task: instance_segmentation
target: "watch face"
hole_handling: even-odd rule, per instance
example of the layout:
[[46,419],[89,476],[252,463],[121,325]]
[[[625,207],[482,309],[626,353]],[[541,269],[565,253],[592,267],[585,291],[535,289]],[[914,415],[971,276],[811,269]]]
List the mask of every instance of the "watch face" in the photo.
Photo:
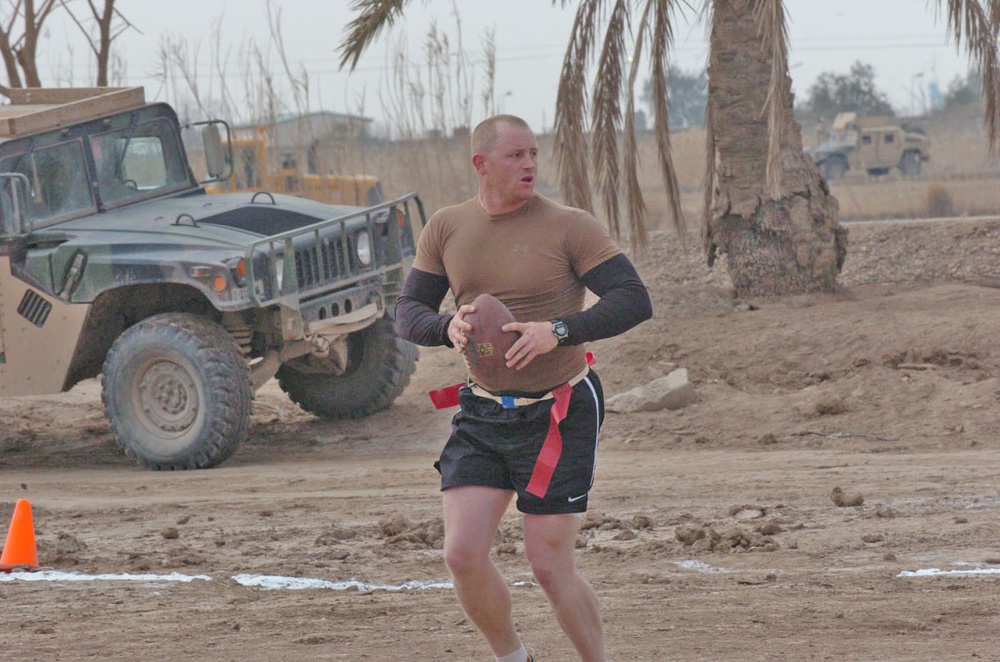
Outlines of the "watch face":
[[552,329],[554,334],[561,344],[568,336],[568,330],[566,325],[561,321],[554,321],[552,324]]

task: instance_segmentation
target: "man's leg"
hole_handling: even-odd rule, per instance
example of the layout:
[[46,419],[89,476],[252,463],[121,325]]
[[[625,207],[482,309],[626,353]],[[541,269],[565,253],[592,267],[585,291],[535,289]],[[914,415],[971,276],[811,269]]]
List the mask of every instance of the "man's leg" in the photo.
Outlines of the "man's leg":
[[485,637],[494,654],[499,657],[517,650],[521,644],[513,623],[511,596],[505,581],[490,557],[496,531],[514,493],[496,488],[476,486],[461,486],[446,489],[443,494],[443,505],[445,534],[444,553],[446,563],[452,576],[457,596],[465,612]]
[[574,557],[575,543],[580,524],[580,516],[571,514],[545,515],[525,514],[524,519],[524,538],[525,550],[534,575],[550,600],[562,628],[572,642],[583,662],[606,662],[603,632],[597,597],[587,582],[575,567]]

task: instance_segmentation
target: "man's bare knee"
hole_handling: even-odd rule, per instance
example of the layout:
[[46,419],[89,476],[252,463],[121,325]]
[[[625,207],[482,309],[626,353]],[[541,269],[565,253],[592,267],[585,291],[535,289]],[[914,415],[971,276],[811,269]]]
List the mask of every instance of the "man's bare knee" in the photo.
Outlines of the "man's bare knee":
[[472,548],[461,546],[450,547],[446,545],[444,553],[444,561],[451,574],[458,577],[474,576],[482,572],[491,562],[488,554],[484,554]]

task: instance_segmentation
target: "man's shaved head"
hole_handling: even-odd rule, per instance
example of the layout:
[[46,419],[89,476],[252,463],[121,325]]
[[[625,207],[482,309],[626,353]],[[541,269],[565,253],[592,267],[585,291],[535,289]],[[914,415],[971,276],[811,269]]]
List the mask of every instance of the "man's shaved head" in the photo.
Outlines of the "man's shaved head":
[[531,130],[529,124],[518,116],[507,114],[499,114],[486,119],[479,123],[473,131],[471,141],[472,155],[481,154],[485,156],[492,148],[496,140],[498,126],[505,123],[519,128]]

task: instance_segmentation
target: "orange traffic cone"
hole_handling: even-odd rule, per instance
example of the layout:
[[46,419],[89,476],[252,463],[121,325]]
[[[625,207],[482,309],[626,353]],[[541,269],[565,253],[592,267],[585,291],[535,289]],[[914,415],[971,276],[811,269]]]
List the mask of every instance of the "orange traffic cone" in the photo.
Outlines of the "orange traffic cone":
[[16,503],[13,515],[0,559],[0,571],[7,572],[16,569],[33,569],[38,567],[38,561],[30,501],[20,498]]

